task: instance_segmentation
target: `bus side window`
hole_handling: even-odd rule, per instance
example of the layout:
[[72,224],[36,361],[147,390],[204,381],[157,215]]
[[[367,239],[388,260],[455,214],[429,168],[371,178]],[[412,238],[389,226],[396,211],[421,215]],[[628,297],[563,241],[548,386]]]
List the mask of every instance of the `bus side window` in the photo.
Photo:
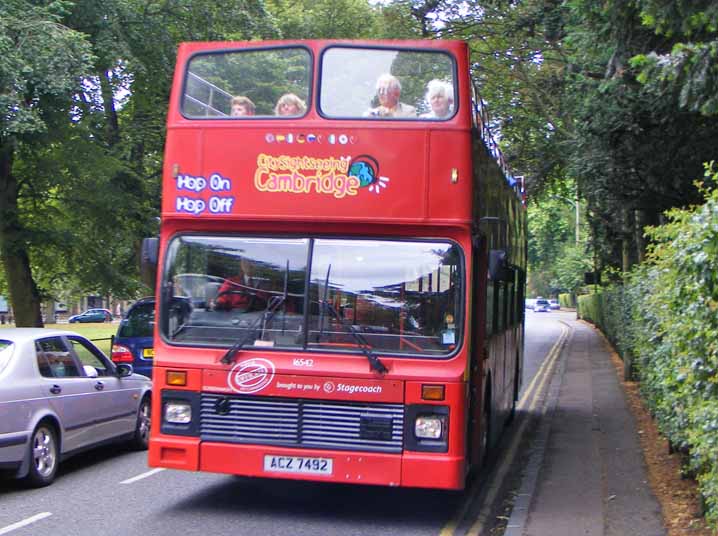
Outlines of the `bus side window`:
[[496,332],[496,311],[495,288],[495,283],[487,279],[486,300],[486,331],[488,337]]

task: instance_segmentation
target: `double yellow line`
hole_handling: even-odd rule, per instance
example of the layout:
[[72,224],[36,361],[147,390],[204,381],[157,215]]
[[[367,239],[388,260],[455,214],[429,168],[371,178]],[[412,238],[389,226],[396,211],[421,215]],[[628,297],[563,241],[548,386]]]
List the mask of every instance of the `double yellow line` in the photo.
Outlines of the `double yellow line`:
[[[517,456],[518,449],[530,420],[524,417],[521,421],[518,429],[514,434],[509,448],[502,457],[500,464],[488,482],[482,482],[475,480],[461,506],[453,517],[441,530],[440,536],[456,536],[456,531],[485,484],[491,483],[482,502],[482,507],[475,521],[465,536],[477,536],[482,533],[491,514],[492,507],[510,468]],[[548,353],[517,404],[517,411],[527,409],[529,413],[533,412],[541,399],[539,394],[543,392],[552,375],[557,360],[570,333],[570,327],[562,322],[562,332]]]

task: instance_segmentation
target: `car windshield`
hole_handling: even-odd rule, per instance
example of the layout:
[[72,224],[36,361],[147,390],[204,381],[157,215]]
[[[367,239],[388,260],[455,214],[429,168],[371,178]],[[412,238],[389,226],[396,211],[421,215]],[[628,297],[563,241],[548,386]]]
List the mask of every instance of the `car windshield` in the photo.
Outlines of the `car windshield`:
[[155,316],[155,306],[154,301],[138,304],[132,307],[127,316],[121,323],[118,333],[118,337],[152,337],[154,328]]
[[0,373],[2,372],[9,362],[11,356],[13,352],[14,345],[11,341],[5,340],[0,340]]
[[179,236],[170,242],[164,274],[160,331],[171,343],[228,347],[246,338],[245,347],[279,348],[297,350],[325,350],[363,353],[355,333],[360,334],[374,352],[444,357],[453,352],[461,339],[463,256],[459,247],[448,241],[402,241],[398,240],[302,238],[290,239],[247,237]]

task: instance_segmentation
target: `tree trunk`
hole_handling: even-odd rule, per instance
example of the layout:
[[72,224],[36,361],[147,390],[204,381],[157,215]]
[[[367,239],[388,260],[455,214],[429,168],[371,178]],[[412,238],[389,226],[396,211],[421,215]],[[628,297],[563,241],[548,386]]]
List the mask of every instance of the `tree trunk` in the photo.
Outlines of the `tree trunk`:
[[99,76],[105,114],[106,124],[105,128],[108,146],[112,147],[118,143],[120,139],[119,124],[115,105],[111,79],[109,71],[105,70]]
[[39,294],[31,272],[30,263],[23,231],[18,215],[18,202],[19,186],[12,172],[12,164],[14,148],[12,142],[7,140],[0,140],[0,252],[9,290],[9,300],[14,311],[15,323],[18,327],[43,327]]
[[624,274],[630,271],[632,265],[631,256],[633,231],[631,219],[631,212],[625,207],[622,211],[622,271]]
[[637,209],[634,213],[635,245],[636,243],[637,261],[640,265],[645,259],[646,251],[646,240],[644,236],[644,229],[647,224],[647,215],[645,210],[641,209]]

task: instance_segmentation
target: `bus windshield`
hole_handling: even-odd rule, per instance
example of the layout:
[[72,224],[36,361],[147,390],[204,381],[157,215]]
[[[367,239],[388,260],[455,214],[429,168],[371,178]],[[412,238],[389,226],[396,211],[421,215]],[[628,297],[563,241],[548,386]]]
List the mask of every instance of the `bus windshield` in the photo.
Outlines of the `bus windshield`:
[[450,241],[413,241],[360,238],[355,239],[242,237],[184,235],[175,237],[169,244],[162,299],[162,336],[171,343],[185,345],[231,346],[239,340],[247,340],[244,346],[305,351],[361,352],[359,340],[365,341],[375,353],[443,357],[453,353],[461,339],[463,256],[459,247]]
[[395,49],[379,49],[336,46],[329,48],[322,55],[321,73],[320,107],[323,114],[331,118],[412,119],[430,119],[445,120],[453,117],[457,100],[455,95],[454,64],[452,58],[444,52]]
[[[298,117],[304,115],[309,94],[311,71],[311,57],[309,51],[302,47],[284,47],[277,48],[225,51],[197,54],[188,62],[182,106],[183,115],[191,119],[208,118],[246,119],[258,116]],[[282,104],[294,104],[292,108],[282,106]]]

